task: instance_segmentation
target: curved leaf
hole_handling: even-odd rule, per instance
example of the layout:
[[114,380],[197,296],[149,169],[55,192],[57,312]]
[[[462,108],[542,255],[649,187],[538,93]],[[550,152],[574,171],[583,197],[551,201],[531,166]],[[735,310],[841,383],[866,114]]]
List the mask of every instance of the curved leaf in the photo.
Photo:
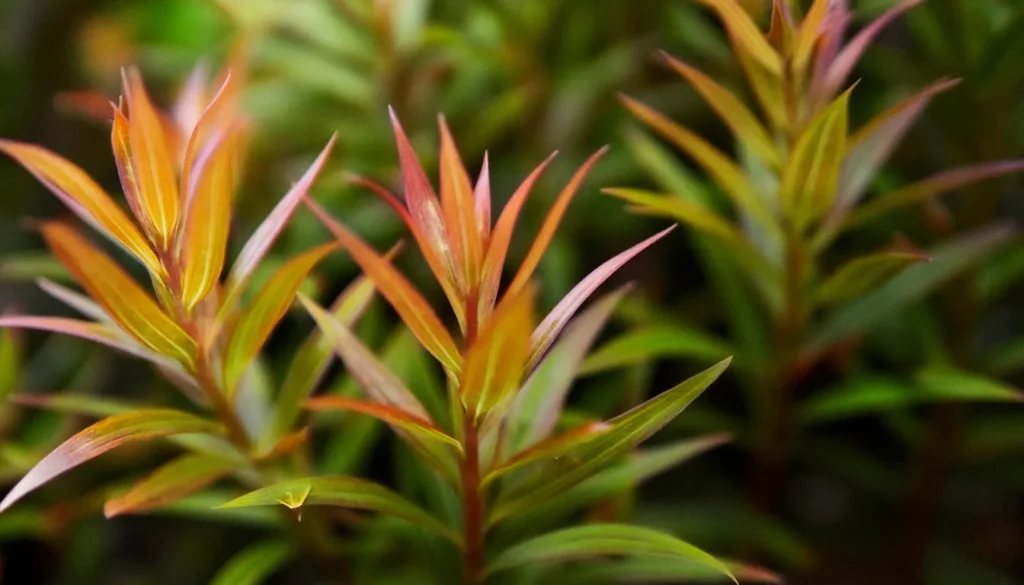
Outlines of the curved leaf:
[[270,541],[251,546],[237,554],[217,572],[210,585],[259,585],[285,564],[294,553],[291,543],[276,541]]
[[316,397],[307,401],[307,408],[314,411],[330,411],[335,410],[356,412],[367,415],[412,434],[445,444],[454,448],[461,453],[462,445],[455,439],[428,420],[411,414],[398,408],[381,404],[361,401],[339,396],[334,395]]
[[[676,583],[697,583],[704,584],[723,581],[730,581],[730,577],[713,568],[686,559],[657,557],[637,557],[601,563],[588,564],[575,570],[570,581],[570,585],[592,584],[657,583],[665,584]],[[720,559],[736,579],[742,583],[756,583],[780,585],[785,582],[781,576],[759,566],[725,559]]]
[[767,39],[747,12],[736,0],[697,0],[714,9],[718,14],[737,49],[745,55],[756,60],[769,71],[776,76],[780,76],[782,72],[782,59],[776,50],[769,44]]
[[141,480],[134,484],[128,492],[116,498],[107,501],[104,507],[104,515],[109,518],[126,513],[141,513],[173,503],[207,486],[238,468],[239,463],[204,454],[188,454],[179,457],[163,465]]
[[836,305],[853,300],[877,288],[907,267],[917,263],[929,261],[928,256],[917,252],[890,251],[866,255],[849,261],[839,267],[818,289],[818,301],[826,305]]
[[674,358],[693,358],[703,360],[722,360],[734,351],[722,340],[701,331],[679,324],[675,325],[656,325],[627,332],[603,345],[586,358],[580,370],[582,376],[648,361],[653,359]]

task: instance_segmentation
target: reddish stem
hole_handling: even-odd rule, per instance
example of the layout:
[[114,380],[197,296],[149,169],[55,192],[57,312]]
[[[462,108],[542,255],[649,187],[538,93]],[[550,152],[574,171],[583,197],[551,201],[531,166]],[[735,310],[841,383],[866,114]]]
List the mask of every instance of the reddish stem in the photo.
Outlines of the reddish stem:
[[464,556],[464,577],[466,585],[479,585],[483,582],[484,552],[483,505],[480,490],[479,444],[478,429],[472,413],[464,410],[463,419],[463,441],[465,456],[461,465],[465,551]]

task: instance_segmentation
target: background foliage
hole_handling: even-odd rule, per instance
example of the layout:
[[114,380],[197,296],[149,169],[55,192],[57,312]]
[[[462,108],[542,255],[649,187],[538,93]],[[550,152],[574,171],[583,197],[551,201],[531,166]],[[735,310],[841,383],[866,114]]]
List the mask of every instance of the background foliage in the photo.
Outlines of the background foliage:
[[[697,93],[655,55],[661,49],[700,69],[747,100],[742,73],[720,22],[709,9],[689,0],[516,0],[472,3],[453,0],[149,0],[145,1],[7,0],[0,8],[0,136],[42,144],[77,162],[115,193],[107,124],[94,121],[96,101],[82,90],[117,96],[122,65],[138,64],[158,101],[168,105],[198,61],[217,67],[235,50],[249,56],[245,104],[255,121],[235,230],[249,233],[337,130],[338,148],[313,192],[330,212],[382,250],[404,233],[393,213],[376,198],[347,184],[348,171],[396,185],[399,171],[385,107],[394,106],[428,170],[437,166],[436,113],[444,113],[472,175],[488,152],[496,200],[501,201],[552,149],[560,151],[519,220],[522,231],[535,234],[558,191],[584,159],[606,143],[612,150],[593,170],[541,265],[540,304],[549,307],[597,264],[663,226],[666,220],[621,212],[622,202],[598,193],[598,187],[629,186],[724,201],[704,173],[633,119],[616,94],[630,94],[732,154],[735,140]],[[882,247],[898,233],[932,257],[860,300],[854,336],[794,383],[791,447],[771,498],[751,474],[765,445],[749,395],[761,392],[741,363],[754,357],[744,336],[764,315],[739,313],[731,301],[745,285],[723,281],[719,255],[690,230],[677,230],[630,264],[615,280],[637,282],[587,362],[569,410],[607,417],[734,353],[738,364],[655,440],[666,444],[706,433],[729,433],[733,440],[588,510],[591,519],[627,519],[669,531],[718,554],[755,561],[797,583],[1012,584],[1024,573],[1024,414],[1012,399],[1024,373],[1024,318],[1018,302],[1024,265],[1024,242],[1012,225],[1021,213],[1021,178],[1009,176],[954,191],[847,231],[822,256],[828,267]],[[849,116],[851,129],[942,77],[962,77],[961,84],[935,97],[871,184],[872,197],[949,168],[1024,155],[1024,4],[1006,0],[928,0],[888,26],[855,69]],[[205,583],[232,559],[285,557],[267,537],[278,516],[208,510],[210,502],[192,501],[149,515],[103,519],[100,489],[116,478],[137,477],[167,455],[151,448],[109,454],[0,516],[3,577],[12,583]],[[0,393],[66,392],[108,398],[176,400],[166,384],[142,363],[69,338],[5,330],[0,338]],[[0,205],[0,309],[44,314],[60,310],[34,286],[34,278],[67,279],[23,219],[62,216],[61,206],[14,163],[0,162],[5,195]],[[369,476],[414,492],[416,468],[378,424],[345,417],[321,454],[323,471]],[[86,418],[7,402],[0,406],[0,477],[13,483],[36,459],[85,424]],[[407,337],[395,336],[395,314],[376,302],[359,325],[361,339],[417,379]],[[280,376],[312,323],[297,310],[274,335],[267,352],[270,371]],[[299,212],[265,270],[325,239],[311,214]],[[341,290],[358,272],[346,254],[327,259],[306,292]],[[850,0],[852,34],[895,4],[888,0]],[[368,574],[395,558],[397,542],[363,539]],[[406,257],[400,264],[434,301],[444,298],[423,265]],[[615,583],[615,565],[567,571],[573,582]],[[274,577],[281,583],[314,582],[311,569],[292,562]],[[766,30],[771,1],[742,2]],[[530,241],[516,237],[509,257],[521,261]]]

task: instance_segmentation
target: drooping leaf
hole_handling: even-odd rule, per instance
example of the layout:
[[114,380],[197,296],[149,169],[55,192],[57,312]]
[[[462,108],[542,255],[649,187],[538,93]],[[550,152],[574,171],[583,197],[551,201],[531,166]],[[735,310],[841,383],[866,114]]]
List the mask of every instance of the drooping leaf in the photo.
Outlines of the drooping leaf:
[[562,190],[556,199],[552,207],[548,212],[534,241],[507,290],[506,295],[516,295],[527,286],[542,257],[550,244],[553,238],[561,220],[582,183],[593,167],[609,149],[604,146],[585,161]]
[[620,301],[630,287],[627,285],[605,296],[594,303],[567,326],[565,334],[557,341],[520,389],[507,417],[509,438],[507,439],[511,452],[517,452],[549,436],[556,426],[572,383],[588,350]]
[[583,303],[614,273],[638,254],[673,230],[674,225],[650,237],[608,260],[590,273],[568,292],[535,329],[532,336],[532,347],[527,370],[531,370],[536,365],[564,327]]
[[224,361],[224,386],[229,394],[233,393],[236,385],[271,333],[293,302],[298,289],[316,264],[337,248],[336,244],[325,244],[312,249],[290,260],[276,271],[274,275],[264,284],[252,302],[240,315],[237,322],[230,335]]
[[660,429],[678,415],[724,371],[730,360],[726,359],[669,390],[610,420],[583,440],[570,443],[550,450],[550,461],[525,480],[500,494],[495,503],[488,520],[492,524],[521,512],[561,493],[607,467]]
[[700,71],[662,51],[662,58],[680,75],[692,85],[732,131],[736,139],[746,144],[759,156],[772,166],[779,165],[779,154],[768,132],[754,114],[734,94]]
[[138,482],[126,493],[118,497],[107,501],[104,507],[104,515],[109,518],[126,513],[142,513],[172,503],[200,490],[235,470],[238,466],[237,462],[203,454],[187,454],[179,457],[160,467]]
[[414,524],[443,536],[458,544],[462,541],[459,535],[422,509],[386,488],[370,481],[349,477],[336,476],[307,478],[288,481],[262,488],[225,503],[220,508],[234,508],[258,506],[283,505],[294,510],[306,505],[327,505],[374,511],[404,519]]
[[882,285],[891,278],[905,268],[919,262],[925,262],[930,259],[922,253],[909,251],[891,251],[871,254],[858,257],[846,262],[824,281],[818,291],[818,302],[828,306],[835,306],[858,298]]
[[694,546],[665,533],[639,526],[619,524],[594,524],[564,529],[537,537],[509,548],[501,554],[486,569],[491,573],[506,569],[521,566],[609,556],[631,556],[652,557],[687,560],[713,569],[736,581],[728,567],[716,558]]
[[115,325],[108,313],[97,303],[86,296],[45,278],[39,278],[36,282],[41,289],[52,297],[77,311],[83,315],[95,321],[108,324]]
[[248,547],[235,556],[219,570],[211,582],[211,585],[260,585],[291,558],[294,553],[291,543],[279,541],[268,541]]
[[709,334],[681,324],[655,325],[628,332],[612,340],[600,347],[585,360],[580,370],[580,375],[588,375],[616,368],[668,357],[704,360],[721,360],[733,353],[732,349],[723,341]]
[[335,220],[321,207],[310,199],[305,199],[306,204],[328,228],[372,281],[418,339],[451,374],[459,373],[460,367],[460,353],[451,336],[429,304],[403,275],[399,272],[383,257]]
[[140,231],[124,212],[91,177],[71,162],[45,149],[32,145],[0,139],[0,150],[13,158],[30,172],[78,216],[133,255],[154,275],[162,275],[164,271],[155,253]]
[[70,438],[37,463],[5,497],[0,504],[0,512],[8,508],[23,497],[62,473],[125,443],[143,441],[166,436],[190,433],[220,433],[220,424],[183,412],[166,409],[142,409],[112,416],[94,424]]
[[782,72],[782,58],[769,43],[767,39],[750,16],[736,0],[698,0],[702,3],[714,9],[718,14],[738,51],[759,63],[775,76],[780,76]]
[[125,331],[156,352],[190,366],[196,353],[196,342],[128,275],[113,261],[70,227],[61,223],[51,222],[43,225],[40,230],[50,249],[72,273],[80,285],[87,290],[92,298],[102,304],[109,314]]
[[838,191],[840,170],[846,150],[849,98],[851,92],[847,91],[814,119],[798,139],[795,147],[782,172],[781,196],[783,204],[797,225],[802,227],[817,218],[834,204]]

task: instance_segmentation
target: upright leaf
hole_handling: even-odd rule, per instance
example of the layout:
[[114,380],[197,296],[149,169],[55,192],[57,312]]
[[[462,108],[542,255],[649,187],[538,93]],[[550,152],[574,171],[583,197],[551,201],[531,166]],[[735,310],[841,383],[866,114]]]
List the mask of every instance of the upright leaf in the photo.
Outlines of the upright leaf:
[[251,546],[240,552],[218,571],[210,585],[259,585],[265,582],[267,578],[287,562],[294,553],[291,543],[276,541],[268,541]]
[[785,207],[791,214],[797,226],[804,227],[832,206],[837,196],[840,167],[845,156],[849,99],[850,92],[846,92],[824,111],[817,116],[799,138],[791,156],[782,172],[781,196]]
[[118,497],[107,501],[104,507],[104,515],[109,518],[126,513],[141,513],[173,503],[205,487],[235,470],[239,466],[236,462],[204,454],[187,454],[179,457],[160,467],[137,483],[126,493]]
[[67,440],[36,464],[6,496],[0,504],[0,512],[8,508],[27,494],[68,470],[125,443],[143,441],[166,436],[190,433],[219,433],[220,427],[217,423],[182,412],[168,409],[142,409],[112,416],[90,426]]
[[439,123],[441,133],[440,192],[440,205],[451,242],[452,253],[461,272],[463,281],[468,284],[479,282],[479,278],[483,255],[483,245],[482,234],[479,230],[476,208],[472,186],[454,140],[442,116]]
[[714,9],[718,14],[738,51],[758,62],[775,76],[780,76],[782,72],[782,59],[775,49],[769,44],[765,36],[750,16],[736,0],[698,0],[702,3]]
[[818,40],[823,31],[823,25],[831,0],[815,0],[800,25],[796,40],[792,63],[793,70],[802,75],[806,69]]

